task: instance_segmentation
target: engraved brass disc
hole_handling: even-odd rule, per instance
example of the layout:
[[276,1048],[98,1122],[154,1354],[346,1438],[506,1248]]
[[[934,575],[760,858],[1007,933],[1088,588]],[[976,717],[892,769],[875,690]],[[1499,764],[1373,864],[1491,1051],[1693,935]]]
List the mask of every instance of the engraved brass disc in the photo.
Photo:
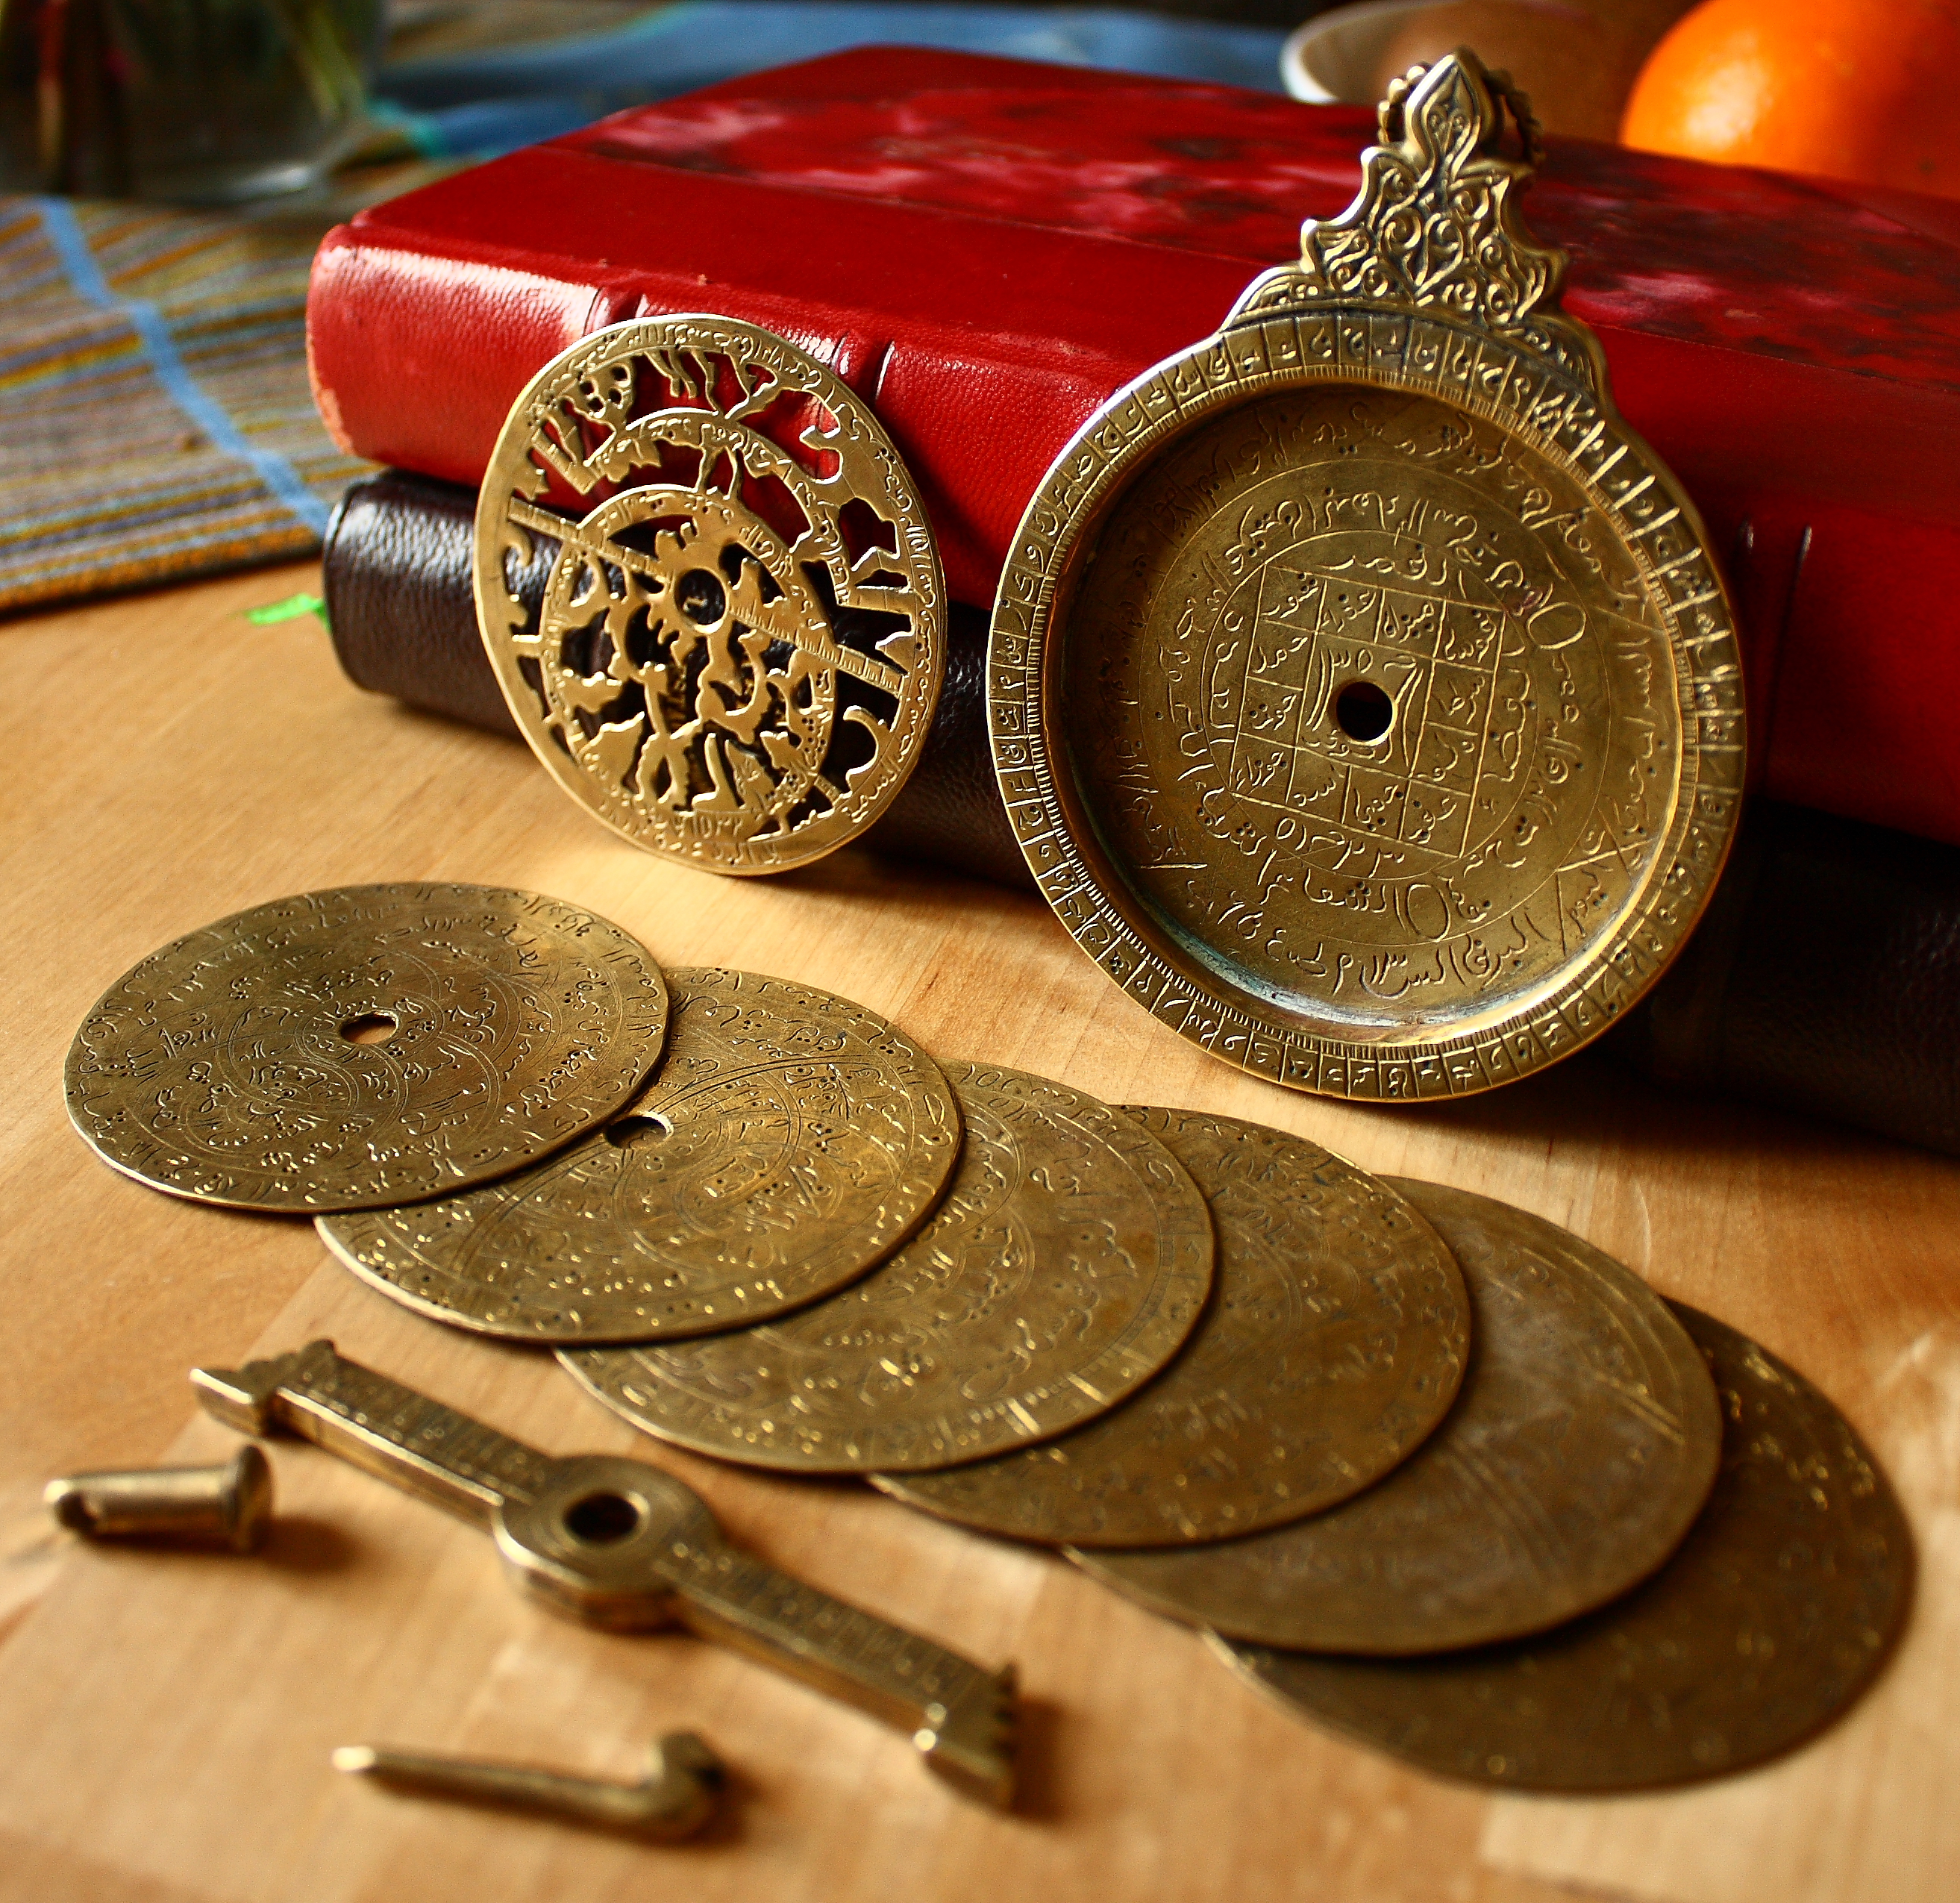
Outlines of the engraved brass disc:
[[1512,1644],[1421,1659],[1343,1659],[1211,1641],[1242,1675],[1315,1720],[1433,1771],[1486,1783],[1565,1791],[1611,1791],[1681,1783],[1739,1770],[1790,1749],[1833,1721],[1876,1675],[1905,1617],[1914,1569],[1911,1534],[1891,1486],[1847,1420],[1812,1384],[1736,1332],[1684,1305],[1673,1305],[1710,1364],[1727,1418],[1720,1477],[1705,1509],[1671,1563],[1629,1596],[1552,1632]]
[[321,1217],[317,1226],[332,1251],[364,1278],[422,1312],[485,1333],[537,1340],[600,1342],[674,1338],[746,1326],[829,1295],[865,1273],[922,1222],[941,1194],[959,1151],[959,1115],[951,1089],[932,1060],[880,1017],[833,995],[753,974],[684,968],[667,973],[673,1007],[666,1054],[654,1080],[620,1118],[541,1165],[457,1197],[405,1208]]
[[1118,1404],[1168,1362],[1197,1321],[1211,1281],[1214,1236],[1203,1198],[1166,1149],[1139,1124],[1084,1094],[1046,1079],[997,1066],[949,1066],[963,1114],[966,1141],[946,1199],[912,1241],[851,1289],[779,1322],[677,1345],[559,1351],[565,1364],[601,1399],[646,1430],[696,1451],[759,1466],[818,1472],[905,1471],[982,1458],[1054,1436]]
[[1158,1378],[1122,1406],[1041,1446],[933,1473],[873,1477],[875,1485],[912,1505],[994,1532],[1049,1542],[1112,1547],[1179,1546],[1293,1522],[1360,1491],[1405,1458],[1434,1430],[1459,1390],[1468,1346],[1469,1302],[1455,1260],[1434,1230],[1396,1191],[1306,1140],[1230,1117],[1187,1111],[1131,1108],[1189,1173],[1210,1205],[1217,1241],[1212,1300],[1179,1355]]
[[945,666],[946,597],[936,543],[905,465],[872,411],[823,365],[769,331],[719,317],[676,316],[619,324],[580,341],[538,373],[508,414],[479,493],[474,558],[476,600],[485,645],[511,713],[539,758],[574,799],[634,843],[721,872],[762,874],[810,862],[854,838],[886,809],[917,762]]
[[1564,1229],[1494,1200],[1430,1184],[1394,1181],[1453,1251],[1469,1290],[1473,1318],[1469,1367],[1455,1408],[1434,1436],[1379,1484],[1323,1515],[1245,1540],[1177,1552],[1071,1553],[1091,1574],[1158,1611],[1265,1644],[1371,1655],[1427,1653],[1540,1631],[1615,1598],[1662,1565],[1686,1535],[1714,1483],[1723,1433],[1715,1393],[1696,1346],[1663,1302],[1629,1270]]
[[629,1101],[660,1056],[669,1007],[660,971],[642,945],[615,925],[579,907],[536,894],[469,885],[405,884],[339,888],[285,897],[218,921],[151,953],[103,993],[76,1034],[65,1069],[68,1108],[78,1130],[105,1162],[155,1188],[229,1207],[297,1214],[394,1204],[441,1194],[514,1171],[576,1140]]
[[1147,1009],[1217,1056],[1290,1086],[1357,1098],[1399,1101],[1483,1091],[1568,1054],[1640,998],[1684,942],[1725,860],[1742,789],[1743,717],[1736,639],[1724,588],[1687,494],[1614,410],[1596,339],[1555,307],[1565,259],[1532,243],[1511,204],[1531,167],[1500,154],[1503,91],[1462,53],[1392,88],[1357,201],[1340,218],[1304,226],[1302,260],[1256,279],[1217,333],[1118,391],[1064,450],[1027,508],[1001,582],[990,642],[988,707],[998,777],[1031,869],[1080,945]]

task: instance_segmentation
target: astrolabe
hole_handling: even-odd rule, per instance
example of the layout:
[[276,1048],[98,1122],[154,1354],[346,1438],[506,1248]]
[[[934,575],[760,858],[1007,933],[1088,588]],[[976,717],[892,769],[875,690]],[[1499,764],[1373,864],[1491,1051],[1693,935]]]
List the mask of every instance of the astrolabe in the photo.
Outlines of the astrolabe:
[[384,1292],[428,1315],[485,1333],[539,1341],[588,1342],[666,1339],[745,1326],[819,1299],[861,1276],[915,1229],[940,1195],[959,1151],[959,1117],[951,1088],[933,1060],[884,1019],[838,996],[775,978],[721,969],[673,969],[666,974],[673,1006],[666,1054],[654,1081],[619,1118],[536,1166],[457,1196],[407,1207],[321,1217],[317,1226],[335,1254]]
[[1155,1609],[1265,1645],[1392,1656],[1440,1651],[1541,1631],[1615,1598],[1662,1566],[1685,1535],[1714,1484],[1723,1433],[1715,1389],[1695,1344],[1659,1298],[1612,1258],[1545,1219],[1468,1191],[1392,1180],[1450,1248],[1468,1284],[1473,1317],[1469,1366],[1454,1409],[1435,1434],[1379,1484],[1322,1515],[1244,1540],[1178,1551],[1071,1552],[1087,1571]]
[[1129,1108],[1188,1171],[1210,1206],[1217,1245],[1213,1294],[1198,1327],[1164,1372],[1119,1407],[1039,1446],[934,1472],[873,1477],[876,1485],[912,1505],[990,1532],[1049,1542],[1122,1547],[1175,1546],[1252,1532],[1297,1519],[1358,1492],[1405,1458],[1435,1430],[1458,1391],[1468,1347],[1469,1303],[1455,1261],[1433,1229],[1396,1190],[1306,1140],[1235,1118],[1189,1111]]
[[1720,1476],[1704,1512],[1666,1569],[1625,1598],[1538,1638],[1428,1659],[1342,1659],[1211,1641],[1244,1676],[1315,1720],[1435,1772],[1488,1783],[1564,1791],[1609,1791],[1680,1783],[1745,1768],[1797,1745],[1846,1709],[1878,1672],[1905,1617],[1914,1564],[1910,1531],[1895,1494],[1866,1447],[1826,1397],[1783,1363],[1726,1326],[1680,1304],[1675,1311],[1708,1360],[1727,1415]]
[[1213,1231],[1202,1197],[1167,1149],[1142,1126],[1080,1091],[1026,1073],[969,1064],[947,1067],[963,1114],[965,1143],[946,1198],[915,1236],[868,1276],[838,1295],[776,1323],[676,1344],[559,1351],[565,1364],[600,1398],[648,1431],[693,1450],[761,1466],[818,1472],[905,1471],[981,1458],[1056,1435],[1122,1401],[1169,1360],[1197,1321],[1212,1278]]
[[[1305,225],[1301,260],[1257,279],[1219,332],[1117,392],[1061,454],[1026,510],[1001,579],[989,645],[988,718],[998,780],[1031,870],[1077,942],[1143,1006],[1220,1057],[1290,1086],[1357,1098],[1401,1102],[1483,1091],[1568,1055],[1635,1003],[1685,942],[1726,859],[1742,788],[1743,703],[1729,602],[1690,499],[1614,410],[1596,339],[1556,306],[1566,260],[1531,241],[1513,204],[1530,175],[1536,139],[1523,102],[1462,53],[1392,84],[1355,203],[1338,218]],[[1504,102],[1518,123],[1522,156],[1507,153]]]
[[463,885],[402,884],[339,888],[287,897],[234,915],[174,941],[144,959],[103,994],[75,1035],[65,1068],[67,1107],[77,1129],[105,1162],[153,1187],[203,1201],[262,1211],[306,1213],[399,1203],[452,1191],[515,1170],[571,1142],[616,1113],[637,1092],[660,1056],[668,1000],[660,971],[644,948],[616,925],[581,907],[533,893]]
[[768,330],[717,316],[686,315],[630,320],[584,338],[539,371],[508,415],[479,493],[473,570],[484,643],[514,718],[539,760],[578,802],[636,843],[721,872],[761,874],[808,862],[851,840],[885,811],[915,764],[943,676],[947,603],[936,542],[905,464],[872,411],[825,366]]

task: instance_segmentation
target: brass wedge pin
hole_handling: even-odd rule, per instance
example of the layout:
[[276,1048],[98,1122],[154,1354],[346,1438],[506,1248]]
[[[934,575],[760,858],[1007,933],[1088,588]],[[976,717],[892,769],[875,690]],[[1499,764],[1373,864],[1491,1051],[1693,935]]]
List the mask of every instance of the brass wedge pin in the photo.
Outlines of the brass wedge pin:
[[340,1747],[331,1756],[334,1768],[403,1793],[527,1811],[660,1841],[679,1841],[699,1831],[714,1813],[724,1774],[720,1761],[702,1739],[691,1732],[669,1732],[650,1746],[647,1774],[632,1784],[593,1778],[522,1764],[423,1754],[367,1745]]
[[609,1630],[641,1631],[677,1621],[851,1703],[907,1732],[930,1768],[966,1795],[1003,1809],[1013,1799],[1013,1669],[991,1673],[947,1650],[778,1572],[727,1543],[704,1501],[673,1477],[648,1463],[610,1455],[554,1458],[336,1353],[330,1340],[316,1340],[298,1352],[238,1368],[194,1369],[191,1379],[206,1411],[240,1431],[261,1435],[283,1427],[489,1531],[515,1581],[555,1610]]

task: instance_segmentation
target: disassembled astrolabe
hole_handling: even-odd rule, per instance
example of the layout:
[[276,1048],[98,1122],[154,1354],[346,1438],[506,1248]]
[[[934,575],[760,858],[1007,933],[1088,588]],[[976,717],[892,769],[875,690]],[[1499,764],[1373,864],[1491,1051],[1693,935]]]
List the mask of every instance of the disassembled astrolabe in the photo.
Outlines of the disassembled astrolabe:
[[1293,1521],[1355,1493],[1397,1465],[1433,1432],[1457,1394],[1469,1347],[1469,1304],[1458,1267],[1435,1230],[1395,1189],[1304,1140],[1233,1118],[1192,1112],[1131,1110],[1187,1169],[1210,1206],[1217,1238],[1212,1300],[1179,1356],[1157,1379],[1118,1407],[1040,1446],[934,1473],[874,1476],[877,1485],[910,1504],[991,1532],[1058,1543],[1129,1547],[1213,1541]]
[[1020,1072],[967,1065],[948,1067],[964,1119],[965,1143],[947,1197],[916,1235],[869,1275],[838,1295],[778,1322],[676,1344],[560,1350],[562,1360],[597,1396],[648,1431],[697,1451],[756,1465],[819,1472],[907,1471],[981,1458],[1058,1434],[1117,1404],[1168,1363],[1198,1320],[1212,1279],[1213,1229],[1201,1195],[1167,1149],[1141,1125],[1078,1091]]
[[1607,1791],[1678,1783],[1739,1770],[1789,1749],[1828,1723],[1875,1676],[1904,1620],[1914,1565],[1910,1531],[1892,1490],[1850,1425],[1817,1388],[1732,1329],[1682,1305],[1675,1312],[1710,1363],[1728,1416],[1720,1475],[1706,1509],[1665,1570],[1624,1599],[1538,1638],[1431,1658],[1388,1660],[1334,1657],[1212,1641],[1246,1676],[1316,1720],[1433,1771],[1482,1782],[1562,1791]]
[[[1743,706],[1730,605],[1686,492],[1615,411],[1596,339],[1557,308],[1565,258],[1532,241],[1513,206],[1531,175],[1535,131],[1520,101],[1462,53],[1392,85],[1355,203],[1338,218],[1303,227],[1302,260],[1255,279],[1217,333],[1118,391],[1064,450],[1027,508],[1002,578],[989,647],[988,718],[999,783],[1031,869],[1077,942],[1147,1009],[1217,1055],[1290,1086],[1395,1101],[1482,1091],[1568,1054],[1639,999],[1685,940],[1725,860],[1742,783]],[[1524,151],[1503,151],[1507,100]]]
[[427,1314],[490,1334],[562,1343],[665,1339],[744,1326],[813,1301],[858,1278],[905,1238],[933,1207],[954,1166],[961,1136],[953,1090],[932,1060],[883,1018],[835,996],[772,978],[714,969],[668,971],[673,1011],[665,1057],[653,1082],[620,1118],[535,1168],[457,1197],[409,1207],[321,1218],[318,1227],[332,1251],[369,1281]]
[[1629,1270],[1566,1230],[1494,1200],[1429,1184],[1391,1181],[1449,1245],[1468,1285],[1474,1318],[1469,1370],[1455,1409],[1439,1430],[1386,1479],[1328,1513],[1246,1540],[1183,1551],[1072,1553],[1092,1575],[1160,1611],[1265,1644],[1363,1654],[1426,1653],[1538,1632],[1605,1603],[1648,1576],[1674,1552],[1703,1506],[1715,1479],[1723,1433],[1715,1390],[1694,1344],[1664,1303]]
[[946,600],[936,544],[903,463],[871,410],[825,367],[772,333],[722,317],[680,316],[626,322],[579,342],[539,372],[509,414],[480,491],[473,563],[478,613],[486,648],[514,719],[540,760],[578,802],[635,843],[723,872],[762,873],[809,862],[852,839],[883,812],[916,763],[944,668]]
[[233,1207],[300,1213],[396,1204],[441,1194],[504,1175],[553,1152],[616,1114],[637,1092],[660,1054],[668,999],[659,967],[636,939],[594,913],[536,894],[460,885],[392,885],[313,891],[257,906],[183,936],[145,958],[103,993],[75,1037],[64,1073],[68,1111],[79,1132],[106,1162],[158,1189]]

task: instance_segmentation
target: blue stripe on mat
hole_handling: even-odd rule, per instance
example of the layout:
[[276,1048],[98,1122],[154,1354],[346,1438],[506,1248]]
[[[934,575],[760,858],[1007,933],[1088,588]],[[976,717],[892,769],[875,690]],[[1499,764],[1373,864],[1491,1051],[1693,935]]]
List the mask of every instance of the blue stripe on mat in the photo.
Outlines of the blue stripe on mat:
[[150,365],[170,397],[217,448],[251,465],[269,489],[313,533],[323,536],[330,512],[284,456],[250,445],[224,408],[202,389],[187,369],[161,313],[148,300],[124,298],[114,292],[103,276],[70,206],[59,199],[43,198],[37,202],[43,227],[75,292],[93,304],[126,317],[136,330]]

